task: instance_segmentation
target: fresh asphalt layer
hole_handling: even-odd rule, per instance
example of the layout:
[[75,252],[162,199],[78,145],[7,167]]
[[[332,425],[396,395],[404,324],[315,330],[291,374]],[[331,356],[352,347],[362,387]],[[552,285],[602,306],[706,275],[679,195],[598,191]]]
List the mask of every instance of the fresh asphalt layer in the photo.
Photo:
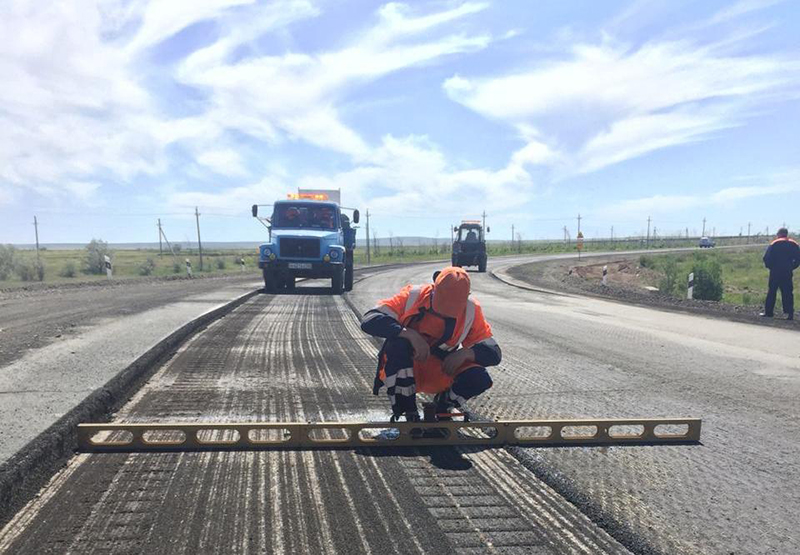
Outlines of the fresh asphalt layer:
[[[488,274],[473,273],[473,288],[503,348],[504,362],[492,372],[496,386],[470,407],[485,417],[516,418],[697,416],[704,418],[703,445],[634,447],[531,449],[440,449],[279,452],[79,455],[0,532],[0,551],[19,553],[76,552],[349,552],[623,553],[626,546],[637,552],[680,553],[800,553],[795,519],[798,512],[798,375],[800,351],[795,333],[566,295],[556,295],[513,288]],[[311,287],[290,295],[258,295],[196,336],[114,417],[120,421],[242,421],[386,419],[387,400],[370,395],[376,345],[361,333],[348,302]],[[346,300],[361,312],[407,283],[428,281],[435,265],[421,265],[376,273],[361,280]]]

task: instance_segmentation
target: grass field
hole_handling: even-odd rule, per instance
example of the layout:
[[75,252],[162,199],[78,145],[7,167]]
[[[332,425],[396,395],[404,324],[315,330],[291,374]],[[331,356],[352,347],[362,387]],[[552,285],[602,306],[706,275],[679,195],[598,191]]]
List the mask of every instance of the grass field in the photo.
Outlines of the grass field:
[[[694,263],[705,259],[716,260],[722,269],[723,291],[723,302],[739,305],[763,305],[767,291],[768,270],[763,265],[763,249],[749,249],[741,251],[712,251],[678,254],[645,255],[640,258],[640,264],[654,271],[661,276],[665,275],[665,268],[672,262],[677,264],[680,284],[673,293],[685,297],[684,279],[691,271]],[[800,283],[795,275],[795,287]]]
[[[238,261],[243,258],[245,262],[245,271],[258,272],[256,249],[244,250],[203,251],[203,271],[200,270],[199,256],[196,250],[180,252],[175,258],[168,252],[160,257],[158,250],[143,250],[116,250],[111,253],[113,268],[113,278],[131,278],[136,277],[186,275],[186,259],[190,260],[194,274],[214,274],[243,272]],[[106,274],[90,274],[85,271],[87,251],[83,250],[40,250],[40,258],[44,271],[44,283],[66,283],[82,281],[107,280]],[[14,254],[15,267],[36,264],[36,251],[24,250],[16,250]],[[0,287],[18,286],[27,283],[17,271],[13,271],[4,280],[0,281]],[[28,281],[39,281],[35,279]]]

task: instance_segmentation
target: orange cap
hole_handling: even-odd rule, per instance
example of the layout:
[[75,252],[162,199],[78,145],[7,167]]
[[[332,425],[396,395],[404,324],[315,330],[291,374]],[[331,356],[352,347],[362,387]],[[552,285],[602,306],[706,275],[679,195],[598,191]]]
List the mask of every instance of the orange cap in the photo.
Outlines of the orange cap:
[[434,286],[432,306],[434,311],[444,316],[451,318],[457,318],[461,316],[465,310],[470,291],[470,278],[467,272],[463,268],[457,267],[447,267],[441,271],[434,282]]

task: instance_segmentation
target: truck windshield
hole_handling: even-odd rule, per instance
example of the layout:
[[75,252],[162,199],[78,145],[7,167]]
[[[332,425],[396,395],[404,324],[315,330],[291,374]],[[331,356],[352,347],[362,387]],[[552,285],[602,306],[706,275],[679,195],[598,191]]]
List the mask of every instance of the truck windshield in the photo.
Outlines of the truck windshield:
[[334,205],[284,204],[275,206],[273,214],[272,223],[273,227],[282,228],[301,228],[322,229],[331,230],[336,229],[336,210]]

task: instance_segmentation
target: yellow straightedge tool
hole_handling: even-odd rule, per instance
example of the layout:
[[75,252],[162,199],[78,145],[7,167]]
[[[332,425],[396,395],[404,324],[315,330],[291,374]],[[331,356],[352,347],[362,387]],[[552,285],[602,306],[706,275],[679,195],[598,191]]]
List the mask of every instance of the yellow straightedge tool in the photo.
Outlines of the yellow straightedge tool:
[[78,429],[79,449],[84,452],[129,452],[306,449],[350,449],[367,447],[469,445],[502,446],[585,446],[696,443],[700,440],[701,420],[692,418],[525,420],[476,422],[466,421],[376,422],[311,422],[235,423],[107,423],[79,424]]

